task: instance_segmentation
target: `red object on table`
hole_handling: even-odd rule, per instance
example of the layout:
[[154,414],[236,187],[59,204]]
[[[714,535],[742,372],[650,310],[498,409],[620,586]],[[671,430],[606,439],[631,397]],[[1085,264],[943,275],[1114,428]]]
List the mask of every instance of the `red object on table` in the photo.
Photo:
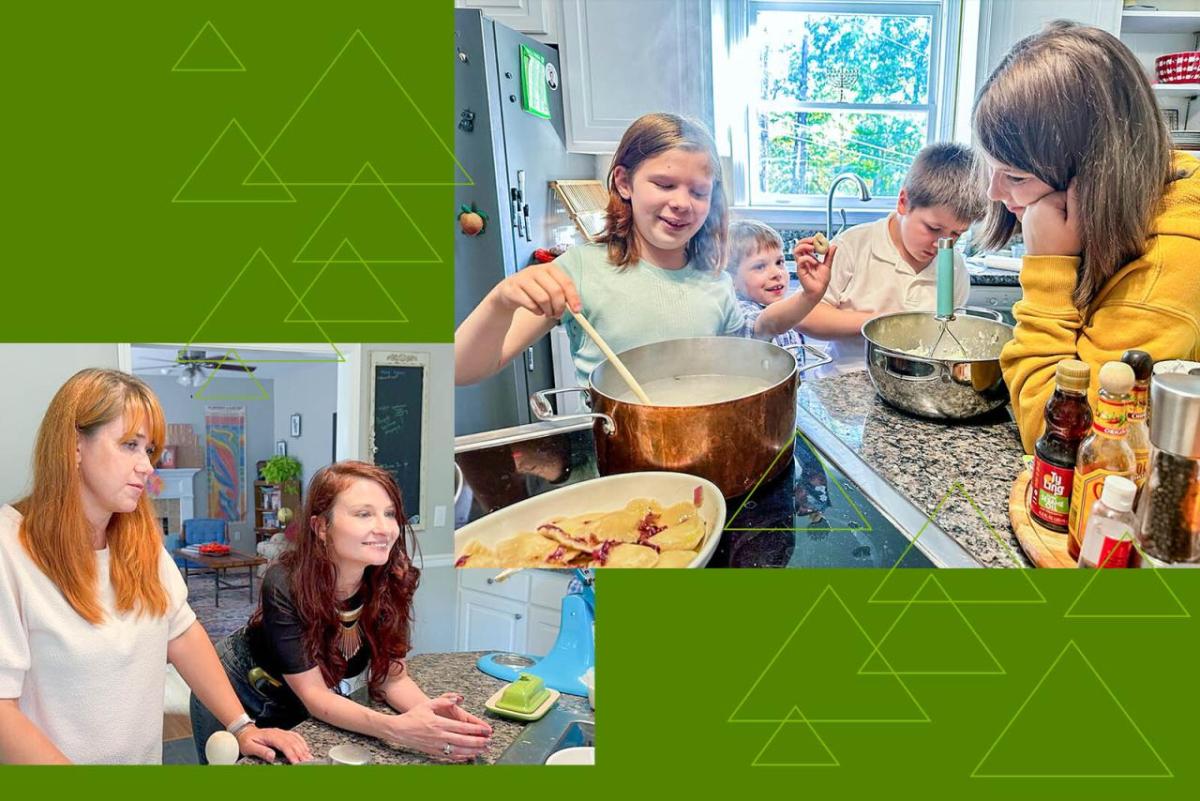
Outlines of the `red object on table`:
[[532,255],[533,260],[538,263],[548,263],[553,261],[556,257],[550,250],[543,248],[537,248]]
[[200,545],[198,549],[199,552],[206,555],[226,555],[230,553],[231,549],[229,545],[213,542]]

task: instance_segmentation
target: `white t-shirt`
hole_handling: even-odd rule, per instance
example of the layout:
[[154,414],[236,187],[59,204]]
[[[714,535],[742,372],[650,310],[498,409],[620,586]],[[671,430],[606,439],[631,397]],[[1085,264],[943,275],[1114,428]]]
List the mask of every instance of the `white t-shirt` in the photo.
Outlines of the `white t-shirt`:
[[[838,309],[865,310],[881,314],[905,311],[936,311],[937,301],[936,265],[932,263],[918,273],[901,256],[888,231],[889,220],[894,216],[894,212],[884,219],[850,228],[834,239],[839,248],[832,268],[830,283],[822,301]],[[840,370],[865,370],[865,341],[860,335],[824,343]],[[962,254],[954,252],[954,301],[956,307],[965,305],[970,291],[970,279]]]
[[158,574],[168,595],[168,611],[164,617],[117,613],[109,571],[109,549],[96,551],[99,598],[106,621],[96,626],[81,618],[19,543],[20,514],[10,505],[0,506],[0,698],[17,698],[20,710],[73,762],[93,764],[157,764],[162,762],[163,709],[167,643],[185,632],[197,618],[186,601],[187,589],[179,571],[164,548],[160,553]]

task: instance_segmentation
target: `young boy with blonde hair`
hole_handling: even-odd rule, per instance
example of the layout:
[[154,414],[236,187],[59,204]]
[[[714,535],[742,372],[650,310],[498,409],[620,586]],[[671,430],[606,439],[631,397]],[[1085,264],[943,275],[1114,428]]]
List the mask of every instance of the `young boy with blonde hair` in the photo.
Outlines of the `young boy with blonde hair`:
[[730,224],[727,266],[749,330],[753,330],[755,338],[769,339],[779,346],[800,344],[803,340],[796,328],[820,301],[829,283],[831,258],[821,261],[811,258],[797,274],[802,291],[787,295],[789,276],[784,260],[782,239],[776,231],[763,223],[753,220],[738,220]]
[[[929,269],[937,254],[937,240],[944,237],[956,239],[985,214],[986,202],[975,155],[969,147],[954,143],[939,143],[926,146],[917,155],[900,190],[896,210],[883,219],[850,228],[835,238],[833,246],[839,248],[836,261],[827,255],[825,261],[830,264],[830,281],[821,303],[807,315],[799,330],[826,342],[840,369],[865,369],[865,342],[861,335],[861,327],[868,319],[891,312],[936,310],[936,268]],[[965,305],[970,289],[969,278],[961,253],[954,253],[954,305]],[[802,239],[796,249],[797,269],[816,263],[814,239]]]

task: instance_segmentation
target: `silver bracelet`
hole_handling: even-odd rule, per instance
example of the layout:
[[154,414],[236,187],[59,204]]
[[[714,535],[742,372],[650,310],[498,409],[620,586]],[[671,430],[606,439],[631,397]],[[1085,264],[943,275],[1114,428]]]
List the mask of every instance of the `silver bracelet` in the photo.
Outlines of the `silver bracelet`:
[[238,718],[226,727],[226,731],[235,737],[246,727],[254,724],[253,720],[247,713],[243,712]]

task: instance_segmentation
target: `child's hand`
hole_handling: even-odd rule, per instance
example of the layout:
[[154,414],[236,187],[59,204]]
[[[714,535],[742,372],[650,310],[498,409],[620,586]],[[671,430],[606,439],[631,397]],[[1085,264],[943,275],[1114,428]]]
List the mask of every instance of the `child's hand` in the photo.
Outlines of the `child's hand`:
[[837,250],[837,244],[830,244],[822,260],[815,255],[815,244],[812,238],[806,238],[798,241],[793,253],[795,260],[797,278],[805,294],[819,298],[823,296],[830,281],[832,264]]
[[1065,192],[1052,192],[1026,207],[1021,223],[1027,255],[1079,256],[1082,252],[1082,244],[1079,228],[1080,211],[1073,180]]
[[569,308],[573,311],[581,311],[581,304],[576,287],[563,270],[553,263],[547,263],[527,266],[501,282],[493,291],[493,295],[502,306],[510,312],[523,308],[537,315],[557,319],[561,317],[565,309]]

